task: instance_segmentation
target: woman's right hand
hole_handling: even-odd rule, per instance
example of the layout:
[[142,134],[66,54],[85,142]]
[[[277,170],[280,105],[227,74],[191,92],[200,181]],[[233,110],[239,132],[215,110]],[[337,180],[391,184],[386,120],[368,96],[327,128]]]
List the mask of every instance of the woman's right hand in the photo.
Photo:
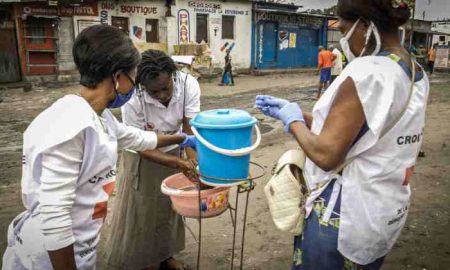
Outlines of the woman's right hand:
[[289,102],[288,100],[276,98],[271,96],[263,95],[257,95],[255,103],[255,107],[260,109],[264,114],[280,120],[282,121],[285,126],[285,131],[289,133],[290,124],[294,122],[300,122],[305,123],[302,110],[298,104],[293,102]]
[[177,161],[177,165],[176,163],[177,168],[181,170],[185,176],[189,178],[189,180],[194,181],[194,182],[198,181],[198,175],[196,170],[197,164],[198,163],[194,160],[190,159],[185,159],[179,158]]
[[283,108],[285,105],[289,104],[289,101],[284,99],[276,98],[272,96],[266,95],[257,95],[256,98],[255,103],[255,107],[261,110],[261,112],[267,116],[273,117],[274,118],[279,119],[278,114],[278,113],[282,107]]

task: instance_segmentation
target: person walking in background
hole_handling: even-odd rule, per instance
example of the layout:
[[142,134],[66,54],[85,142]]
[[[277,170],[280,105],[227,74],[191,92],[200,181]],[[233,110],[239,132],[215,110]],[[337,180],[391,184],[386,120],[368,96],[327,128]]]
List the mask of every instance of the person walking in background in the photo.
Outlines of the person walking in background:
[[341,51],[336,47],[334,46],[330,46],[330,49],[335,57],[336,57],[334,61],[333,62],[333,66],[331,70],[331,83],[342,73],[343,67],[343,59]]
[[227,49],[226,50],[225,63],[224,72],[223,70],[222,80],[220,84],[219,83],[220,86],[227,85],[234,86],[234,80],[232,72],[232,66],[231,62],[232,58],[230,55],[231,49],[229,48]]
[[436,50],[437,44],[434,44],[430,49],[428,53],[428,65],[430,73],[431,74],[433,74],[435,60],[436,58]]
[[319,99],[321,95],[322,89],[326,90],[330,83],[331,79],[331,70],[333,63],[334,59],[336,58],[332,52],[327,50],[322,46],[319,46],[318,64],[317,73],[320,74],[320,81],[318,91],[317,99]]

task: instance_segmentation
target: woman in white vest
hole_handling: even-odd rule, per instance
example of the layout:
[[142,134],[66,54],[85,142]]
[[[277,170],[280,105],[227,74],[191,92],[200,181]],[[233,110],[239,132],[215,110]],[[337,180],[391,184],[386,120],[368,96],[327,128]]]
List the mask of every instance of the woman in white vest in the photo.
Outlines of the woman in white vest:
[[[184,269],[183,264],[172,256],[185,248],[185,230],[182,218],[174,211],[169,197],[161,193],[160,187],[163,180],[181,170],[188,176],[195,174],[196,160],[195,151],[190,148],[186,149],[187,158],[178,146],[172,146],[136,153],[123,151],[118,177],[119,187],[112,215],[111,232],[122,232],[110,234],[107,242],[106,259],[109,269]],[[178,134],[183,133],[192,134],[189,122],[200,110],[200,86],[195,78],[183,72],[178,71],[174,61],[162,51],[148,50],[142,54],[142,60],[138,67],[137,80],[139,91],[122,109],[123,123],[143,130],[152,130],[159,134]]]
[[[307,201],[304,233],[295,239],[293,269],[380,269],[384,259],[396,241],[405,222],[409,207],[410,191],[410,181],[423,138],[426,107],[429,89],[429,81],[422,69],[401,46],[397,31],[410,17],[409,7],[402,3],[398,5],[390,0],[367,1],[363,0],[339,0],[337,7],[340,29],[344,36],[340,42],[349,64],[315,105],[311,114],[302,111],[298,104],[268,96],[257,96],[256,105],[265,114],[283,121],[286,130],[293,135],[307,156],[304,172],[305,177],[312,191]],[[342,165],[347,165],[341,170]]]
[[96,255],[100,231],[107,212],[107,202],[114,188],[116,171],[117,151],[124,148],[139,151],[180,143],[183,147],[191,145],[195,141],[191,136],[182,135],[162,136],[155,133],[126,126],[118,122],[108,108],[118,108],[127,102],[134,91],[134,79],[140,56],[128,36],[116,28],[104,25],[96,25],[83,30],[76,38],[73,48],[73,57],[81,76],[80,82],[81,86],[78,95],[68,95],[58,100],[35,118],[24,133],[22,184],[22,198],[26,210],[14,219],[8,229],[8,246],[3,256],[2,270],[40,269],[39,270],[95,269]]

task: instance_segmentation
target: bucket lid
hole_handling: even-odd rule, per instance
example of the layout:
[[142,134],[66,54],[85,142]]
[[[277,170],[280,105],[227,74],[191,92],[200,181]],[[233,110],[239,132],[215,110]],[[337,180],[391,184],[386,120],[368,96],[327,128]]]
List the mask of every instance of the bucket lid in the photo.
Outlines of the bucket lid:
[[190,124],[197,128],[222,129],[240,128],[252,126],[257,122],[256,118],[252,117],[247,111],[235,109],[217,109],[215,110],[210,110],[198,113],[195,118],[191,120]]

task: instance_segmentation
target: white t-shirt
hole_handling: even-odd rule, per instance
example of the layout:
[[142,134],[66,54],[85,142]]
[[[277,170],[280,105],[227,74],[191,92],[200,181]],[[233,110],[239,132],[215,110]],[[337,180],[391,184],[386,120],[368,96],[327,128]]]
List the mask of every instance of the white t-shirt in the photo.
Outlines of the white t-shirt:
[[[167,107],[151,97],[147,92],[143,91],[143,95],[134,94],[130,101],[122,107],[122,117],[123,123],[143,130],[148,125],[155,133],[170,134],[175,134],[181,132],[183,116],[183,110],[186,118],[194,118],[200,111],[200,95],[201,93],[199,84],[195,78],[183,72],[178,71],[175,77],[174,90],[172,99]],[[160,149],[164,151],[169,151],[177,147],[175,146],[170,146]]]
[[341,53],[336,47],[332,52],[336,57],[336,58],[333,62],[333,66],[331,70],[331,75],[336,76],[340,75],[342,73],[343,67],[343,58]]
[[58,100],[34,119],[24,134],[22,186],[22,198],[27,212],[19,218],[20,222],[13,226],[14,230],[9,232],[8,249],[5,264],[16,261],[17,269],[21,267],[37,269],[52,269],[46,250],[57,250],[74,243],[75,258],[78,269],[94,269],[100,230],[106,215],[108,199],[114,188],[116,171],[117,151],[124,148],[140,151],[156,148],[157,142],[156,133],[122,125],[107,108],[100,118],[82,96],[68,95]]
[[[369,130],[358,141],[349,151],[346,158],[357,156],[344,170],[342,176],[323,171],[308,158],[305,164],[305,176],[311,187],[322,181],[336,178],[342,186],[341,201],[341,210],[338,249],[344,256],[359,264],[365,265],[387,254],[395,242],[406,220],[410,194],[409,182],[422,142],[426,107],[429,90],[429,82],[426,75],[415,83],[408,109],[400,120],[384,137],[380,138],[384,129],[396,120],[407,103],[411,85],[411,79],[397,63],[385,56],[369,56],[355,59],[344,70],[315,105],[313,111],[313,120],[311,131],[315,134],[320,134],[340,85],[348,77],[352,78],[362,105]],[[312,193],[307,202],[307,214],[311,212],[313,202],[326,187]]]

